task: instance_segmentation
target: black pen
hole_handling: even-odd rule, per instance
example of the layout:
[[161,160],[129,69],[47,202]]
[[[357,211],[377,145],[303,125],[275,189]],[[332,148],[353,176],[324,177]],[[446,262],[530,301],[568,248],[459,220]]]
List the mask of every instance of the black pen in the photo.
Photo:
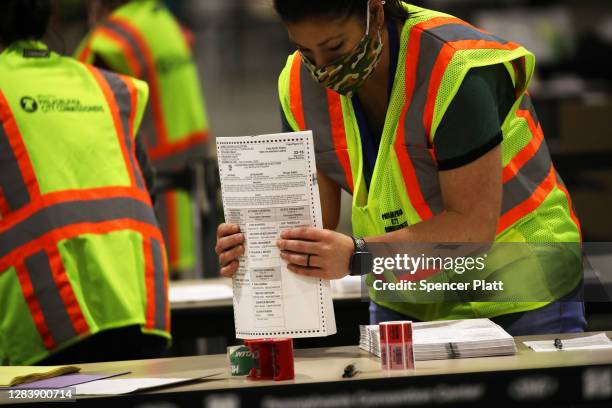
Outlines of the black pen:
[[342,378],[352,378],[359,372],[356,368],[355,364],[348,364],[344,369],[344,371],[342,375]]

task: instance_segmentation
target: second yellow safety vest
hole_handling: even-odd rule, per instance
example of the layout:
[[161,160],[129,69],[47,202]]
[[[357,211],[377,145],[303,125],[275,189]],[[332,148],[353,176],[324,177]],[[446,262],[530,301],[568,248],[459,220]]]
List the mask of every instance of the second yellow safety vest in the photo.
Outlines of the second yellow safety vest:
[[[78,60],[89,63],[100,62],[113,71],[143,79],[149,84],[151,97],[143,124],[143,130],[148,153],[154,166],[160,170],[182,170],[192,158],[205,158],[205,148],[208,137],[208,120],[197,71],[189,45],[181,28],[169,10],[156,0],[139,0],[128,2],[114,11],[107,20],[96,26],[83,42],[76,53]],[[192,269],[195,263],[191,199],[186,192],[174,191],[160,196],[157,205],[157,214],[168,245],[170,267],[174,272]]]

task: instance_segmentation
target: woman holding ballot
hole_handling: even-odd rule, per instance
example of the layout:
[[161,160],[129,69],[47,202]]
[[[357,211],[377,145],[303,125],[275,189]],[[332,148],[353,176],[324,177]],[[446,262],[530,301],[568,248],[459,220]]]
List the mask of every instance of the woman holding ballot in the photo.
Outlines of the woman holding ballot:
[[[325,229],[301,228],[284,232],[278,242],[282,257],[295,274],[335,280],[347,275],[371,273],[360,258],[376,243],[577,243],[581,242],[579,222],[573,212],[570,196],[554,168],[527,89],[534,72],[535,56],[521,46],[500,38],[452,16],[393,0],[274,0],[274,5],[298,51],[290,55],[279,79],[279,93],[285,131],[313,130]],[[556,255],[557,262],[537,264],[538,271],[528,271],[534,282],[521,282],[532,291],[544,290],[559,295],[548,301],[523,299],[513,302],[457,302],[431,303],[391,302],[379,299],[371,287],[371,323],[390,320],[438,320],[483,317],[493,318],[513,335],[584,331],[585,324],[583,304],[576,294],[582,274],[580,251],[567,251]],[[224,224],[219,227],[217,249],[224,276],[232,276],[238,268],[238,257],[244,253],[244,237],[237,225]],[[334,232],[339,220],[341,188],[352,194],[352,237]]]

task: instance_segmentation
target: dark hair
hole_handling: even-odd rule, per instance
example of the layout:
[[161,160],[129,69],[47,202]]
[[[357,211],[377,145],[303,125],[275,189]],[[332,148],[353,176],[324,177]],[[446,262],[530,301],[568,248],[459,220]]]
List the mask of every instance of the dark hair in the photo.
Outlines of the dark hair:
[[47,29],[51,15],[51,0],[0,0],[0,44],[7,45],[19,40],[30,39],[40,39],[45,33]]
[[[306,19],[319,17],[346,18],[352,16],[359,16],[365,18],[366,14],[366,8],[369,0],[274,0],[274,8],[284,22],[297,22]],[[384,6],[385,16],[394,20],[402,22],[409,18],[410,14],[401,0],[386,0]]]

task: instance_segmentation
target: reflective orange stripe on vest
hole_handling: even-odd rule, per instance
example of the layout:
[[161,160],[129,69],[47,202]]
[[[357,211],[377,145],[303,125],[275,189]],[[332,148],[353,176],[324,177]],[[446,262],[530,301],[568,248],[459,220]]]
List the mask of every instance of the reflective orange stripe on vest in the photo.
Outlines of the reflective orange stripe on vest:
[[[436,100],[443,76],[447,69],[448,65],[457,51],[472,49],[487,49],[514,50],[520,47],[518,44],[506,41],[476,28],[464,22],[457,22],[436,27],[428,30],[433,36],[440,35],[450,40],[442,45],[438,42],[437,56],[431,70],[432,74],[429,84],[427,101],[425,105],[424,124],[427,134],[428,140],[432,141],[431,131],[434,109]],[[524,89],[518,87],[520,82],[517,82],[517,91],[521,93]],[[525,85],[523,79],[522,87]]]
[[89,328],[77,301],[63,266],[57,247],[53,246],[32,254],[16,266],[17,275],[21,284],[23,294],[33,317],[34,322],[46,348],[50,350],[62,343],[87,332]]
[[158,238],[146,237],[143,241],[143,251],[145,258],[145,278],[147,295],[146,328],[151,329],[155,328],[165,330],[169,329],[169,306],[166,295],[167,289],[166,285],[168,270],[164,267],[162,247]]
[[532,137],[528,144],[519,152],[512,159],[503,170],[502,177],[504,192],[504,198],[497,232],[501,233],[517,221],[537,208],[543,202],[554,187],[559,188],[567,197],[571,218],[580,232],[580,224],[575,214],[569,194],[565,188],[552,163],[550,153],[546,144],[541,126],[529,95],[525,94],[516,115],[527,121]]

